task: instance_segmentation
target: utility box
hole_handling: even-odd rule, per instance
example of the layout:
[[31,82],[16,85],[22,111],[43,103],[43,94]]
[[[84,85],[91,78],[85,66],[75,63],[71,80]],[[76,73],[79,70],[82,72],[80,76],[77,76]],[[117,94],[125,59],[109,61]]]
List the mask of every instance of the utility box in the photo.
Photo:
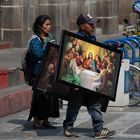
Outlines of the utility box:
[[120,67],[120,72],[119,76],[117,89],[116,98],[115,102],[110,101],[109,103],[109,107],[124,107],[129,105],[129,91],[130,90],[126,90],[126,88],[128,89],[129,88],[128,85],[129,87],[128,81],[129,83],[129,76],[128,74],[126,78],[125,75],[126,77],[126,73],[129,73],[130,65],[130,60],[128,59],[123,59],[122,62],[121,69]]

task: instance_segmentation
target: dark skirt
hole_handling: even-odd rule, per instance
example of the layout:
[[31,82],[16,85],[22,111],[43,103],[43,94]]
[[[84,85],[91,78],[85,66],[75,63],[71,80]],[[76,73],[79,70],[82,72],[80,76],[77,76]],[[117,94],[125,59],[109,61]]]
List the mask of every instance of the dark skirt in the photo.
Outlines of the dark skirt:
[[46,93],[42,93],[44,92],[38,90],[34,90],[33,93],[31,105],[31,107],[28,119],[29,121],[33,118],[31,117],[37,117],[41,120],[45,120],[45,119],[50,117],[55,118],[59,117],[60,113],[59,112],[59,107],[58,98],[51,96]]

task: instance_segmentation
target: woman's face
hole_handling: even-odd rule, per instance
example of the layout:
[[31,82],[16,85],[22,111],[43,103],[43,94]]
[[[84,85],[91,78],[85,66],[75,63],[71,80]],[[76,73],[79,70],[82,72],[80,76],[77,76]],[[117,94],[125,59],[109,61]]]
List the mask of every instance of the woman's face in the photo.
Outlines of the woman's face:
[[42,27],[42,32],[45,33],[45,34],[50,32],[51,28],[51,22],[48,18],[44,23]]

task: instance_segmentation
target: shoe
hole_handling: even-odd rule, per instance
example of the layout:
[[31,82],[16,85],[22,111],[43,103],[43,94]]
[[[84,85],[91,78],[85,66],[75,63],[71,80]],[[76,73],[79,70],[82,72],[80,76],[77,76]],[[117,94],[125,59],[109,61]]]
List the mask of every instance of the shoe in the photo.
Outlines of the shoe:
[[52,125],[48,122],[46,124],[44,121],[42,125],[46,128],[51,129],[56,129],[56,127]]
[[111,136],[115,134],[116,132],[113,130],[111,131],[106,128],[102,128],[100,131],[95,133],[95,137],[93,137],[98,139],[102,138],[106,138]]
[[43,129],[43,126],[37,123],[33,123],[32,127],[34,128],[32,129]]
[[69,127],[63,130],[65,131],[63,132],[66,137],[78,137],[78,134],[74,131],[72,127]]

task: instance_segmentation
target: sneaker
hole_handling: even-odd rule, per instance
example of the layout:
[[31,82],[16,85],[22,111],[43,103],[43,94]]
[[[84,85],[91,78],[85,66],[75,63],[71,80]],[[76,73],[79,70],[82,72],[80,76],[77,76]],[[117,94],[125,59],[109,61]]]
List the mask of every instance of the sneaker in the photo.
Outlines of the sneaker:
[[63,132],[66,137],[78,137],[77,133],[74,131],[72,127],[69,127],[63,130],[65,131]]
[[111,131],[106,128],[102,128],[100,131],[95,133],[95,138],[99,139],[102,138],[106,138],[111,136],[115,134],[116,132],[113,130]]

